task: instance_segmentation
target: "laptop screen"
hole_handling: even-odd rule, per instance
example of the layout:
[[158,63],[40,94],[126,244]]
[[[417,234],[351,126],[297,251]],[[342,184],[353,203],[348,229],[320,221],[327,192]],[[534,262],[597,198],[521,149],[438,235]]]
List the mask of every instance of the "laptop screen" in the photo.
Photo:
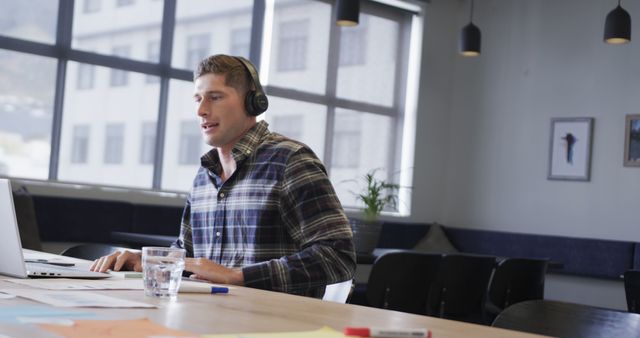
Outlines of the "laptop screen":
[[27,274],[24,262],[20,236],[18,227],[10,181],[7,179],[0,179],[0,238],[4,239],[0,248],[0,274],[6,275],[14,277],[26,278]]

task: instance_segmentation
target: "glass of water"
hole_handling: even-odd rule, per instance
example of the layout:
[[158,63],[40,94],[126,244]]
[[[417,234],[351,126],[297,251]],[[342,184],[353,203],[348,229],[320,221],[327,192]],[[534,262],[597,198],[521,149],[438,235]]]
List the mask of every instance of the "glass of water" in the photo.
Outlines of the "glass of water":
[[174,299],[176,298],[185,264],[185,250],[180,248],[160,247],[142,247],[142,254],[143,278],[145,295],[163,298]]

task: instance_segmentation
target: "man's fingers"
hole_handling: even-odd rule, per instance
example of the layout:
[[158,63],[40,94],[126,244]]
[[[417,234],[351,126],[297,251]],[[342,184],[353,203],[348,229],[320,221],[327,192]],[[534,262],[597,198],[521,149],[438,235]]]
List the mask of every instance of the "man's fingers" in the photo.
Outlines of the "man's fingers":
[[89,269],[91,270],[89,271],[97,271],[98,267],[102,264],[102,259],[103,261],[104,257],[99,257],[101,258],[96,259],[92,264]]
[[120,271],[125,263],[126,263],[128,259],[130,254],[128,251],[125,251],[121,253],[120,252],[116,259],[114,264],[113,269],[115,271]]
[[105,259],[102,262],[98,271],[101,272],[105,272],[113,267],[115,261],[120,254],[119,252],[115,252],[110,255],[101,257]]

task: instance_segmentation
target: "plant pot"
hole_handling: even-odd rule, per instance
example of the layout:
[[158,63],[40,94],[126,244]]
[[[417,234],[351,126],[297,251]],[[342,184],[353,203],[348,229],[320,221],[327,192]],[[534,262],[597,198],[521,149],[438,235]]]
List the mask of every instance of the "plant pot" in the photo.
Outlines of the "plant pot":
[[372,221],[350,220],[355,248],[355,252],[363,254],[371,254],[376,247],[378,243],[382,227],[382,221]]

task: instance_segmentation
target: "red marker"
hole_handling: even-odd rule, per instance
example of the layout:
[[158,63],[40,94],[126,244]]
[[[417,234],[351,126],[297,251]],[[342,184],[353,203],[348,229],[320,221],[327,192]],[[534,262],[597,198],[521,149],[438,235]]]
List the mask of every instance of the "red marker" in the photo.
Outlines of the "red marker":
[[391,338],[431,338],[431,331],[426,329],[388,329],[372,327],[373,328],[355,327],[349,327],[344,329],[344,334],[348,336],[366,337],[370,337],[374,338],[378,337]]

